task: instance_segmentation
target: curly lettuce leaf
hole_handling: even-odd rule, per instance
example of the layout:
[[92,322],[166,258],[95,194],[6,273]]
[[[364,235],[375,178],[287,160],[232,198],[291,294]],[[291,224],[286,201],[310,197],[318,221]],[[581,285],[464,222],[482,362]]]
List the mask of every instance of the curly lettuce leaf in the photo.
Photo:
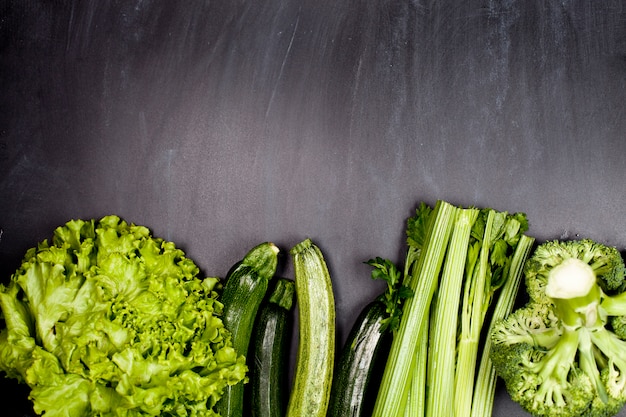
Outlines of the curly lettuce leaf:
[[214,416],[213,408],[226,387],[245,380],[247,370],[244,357],[232,348],[230,332],[224,327],[220,317],[222,306],[216,297],[217,278],[199,278],[199,267],[173,244],[152,236],[147,228],[127,223],[116,216],[108,216],[98,221],[73,220],[55,230],[51,243],[44,241],[27,252],[21,266],[13,275],[8,286],[0,286],[0,306],[6,326],[0,333],[0,368],[7,376],[29,385],[35,412],[49,416],[148,416],[164,415]]

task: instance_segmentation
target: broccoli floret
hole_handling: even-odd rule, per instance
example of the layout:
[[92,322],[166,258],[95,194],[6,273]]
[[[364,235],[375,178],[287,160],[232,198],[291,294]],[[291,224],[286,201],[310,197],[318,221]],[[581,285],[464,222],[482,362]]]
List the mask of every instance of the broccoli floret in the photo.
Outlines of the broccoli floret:
[[495,326],[492,335],[493,344],[491,358],[497,373],[504,381],[511,398],[532,414],[539,416],[574,416],[583,415],[589,408],[589,404],[595,396],[593,385],[587,376],[577,370],[573,365],[576,345],[563,336],[563,329],[559,326],[558,319],[547,305],[532,302],[514,312]]
[[492,342],[491,358],[497,373],[504,381],[511,398],[534,416],[554,417],[559,416],[608,417],[617,414],[626,403],[626,291],[626,278],[623,258],[617,249],[587,239],[578,241],[551,241],[539,245],[525,266],[526,286],[530,301],[496,324],[491,334]]
[[625,340],[626,340],[626,316],[622,315],[618,316],[616,316],[612,317],[610,321],[613,331],[620,339]]
[[590,239],[563,241],[556,240],[546,242],[538,246],[532,256],[527,262],[524,270],[526,287],[528,294],[532,300],[543,302],[549,302],[545,293],[545,287],[551,270],[568,259],[577,259],[589,265],[597,278],[597,283],[606,294],[617,294],[622,293],[626,290],[625,269],[624,261],[619,251],[614,247],[601,244]]

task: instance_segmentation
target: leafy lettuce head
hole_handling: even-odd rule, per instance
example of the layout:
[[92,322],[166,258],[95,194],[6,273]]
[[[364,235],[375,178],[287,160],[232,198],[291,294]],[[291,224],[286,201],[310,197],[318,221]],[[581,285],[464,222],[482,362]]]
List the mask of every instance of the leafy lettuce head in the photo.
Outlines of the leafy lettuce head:
[[173,244],[152,236],[146,227],[127,223],[116,216],[107,216],[98,221],[73,220],[55,230],[51,242],[45,240],[27,252],[20,267],[12,276],[8,285],[0,285],[0,308],[6,327],[0,331],[0,371],[28,385],[35,412],[51,417],[60,416],[152,416],[163,415],[216,416],[213,407],[227,387],[246,379],[246,359],[232,348],[231,336],[220,318],[222,307],[216,292],[217,278],[199,278],[199,267]]

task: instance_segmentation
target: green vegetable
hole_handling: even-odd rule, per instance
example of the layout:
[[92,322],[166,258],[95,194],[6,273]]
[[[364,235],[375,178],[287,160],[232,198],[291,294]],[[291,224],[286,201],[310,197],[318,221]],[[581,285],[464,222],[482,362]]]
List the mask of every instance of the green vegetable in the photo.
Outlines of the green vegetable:
[[472,403],[471,417],[483,417],[492,415],[495,396],[497,377],[496,372],[490,357],[491,349],[491,340],[489,336],[498,321],[510,314],[514,307],[523,275],[523,268],[536,239],[522,234],[516,247],[509,270],[508,277],[502,288],[490,318],[490,322],[477,373]]
[[445,416],[453,416],[456,404],[455,396],[462,388],[455,386],[455,377],[457,346],[457,331],[466,263],[469,248],[468,244],[474,223],[478,217],[479,211],[475,209],[458,210],[439,286],[432,303],[430,323],[431,332],[429,346],[433,348],[428,352],[427,380],[430,388],[426,396],[426,416],[436,417]]
[[[420,206],[415,217],[408,222],[408,232],[413,231],[418,232],[409,236],[409,247],[406,260],[404,284],[416,294],[405,302],[399,328],[393,339],[374,409],[373,416],[402,416],[407,403],[413,368],[421,366],[414,363],[421,331],[428,324],[428,313],[431,301],[436,288],[445,252],[452,230],[457,209],[449,203],[439,200],[433,210],[424,205]],[[419,400],[425,394],[419,390],[425,390],[425,384],[417,384],[414,388],[418,392],[411,392],[411,400]]]
[[529,228],[525,215],[521,213],[510,214],[506,212],[498,212],[492,209],[482,209],[472,229],[466,269],[466,276],[464,285],[460,319],[460,332],[457,350],[454,391],[455,416],[470,416],[473,408],[481,408],[484,404],[474,406],[472,403],[474,387],[483,385],[486,381],[475,381],[481,336],[486,316],[496,292],[506,282],[515,251],[521,236]]
[[378,385],[378,371],[381,366],[381,359],[384,358],[389,348],[391,333],[385,329],[385,324],[389,317],[386,311],[386,304],[378,298],[364,307],[353,325],[335,368],[329,407],[329,415],[335,417],[363,417],[371,415],[371,410]]
[[44,241],[27,252],[21,266],[12,276],[9,285],[0,287],[0,305],[6,326],[0,333],[0,369],[11,377],[29,385],[35,412],[51,416],[97,416],[214,415],[213,408],[227,386],[236,384],[245,378],[245,359],[233,349],[230,335],[219,316],[223,310],[217,299],[218,278],[199,279],[199,268],[170,242],[151,236],[148,228],[126,223],[116,216],[107,216],[98,221],[73,220],[55,230],[51,243]]
[[378,257],[365,262],[374,267],[371,274],[372,278],[387,281],[386,291],[364,307],[354,323],[335,367],[328,414],[334,417],[349,416],[370,416],[372,411],[381,374],[390,345],[392,332],[398,329],[401,313],[401,308],[404,300],[412,295],[412,291],[402,284],[402,274],[391,261]]
[[411,363],[411,375],[409,383],[409,397],[405,409],[404,416],[423,416],[426,410],[426,388],[425,383],[427,374],[428,360],[429,333],[431,325],[430,321],[426,320],[424,324],[420,329],[417,335],[417,352]]
[[[255,321],[261,304],[266,295],[270,280],[274,276],[278,261],[277,255],[280,250],[272,243],[266,242],[258,245],[250,250],[241,261],[234,266],[228,274],[221,298],[223,305],[223,324],[232,332],[232,344],[236,352],[247,354],[252,336]],[[236,417],[243,416],[245,389],[243,383],[228,386],[223,396],[217,404],[217,410],[221,416]]]
[[473,408],[484,408],[484,401],[494,401],[489,395],[478,397],[483,404],[473,404],[474,386],[489,383],[488,374],[481,374],[481,379],[476,380],[483,324],[493,300],[499,295],[498,291],[510,277],[511,267],[520,239],[528,227],[525,215],[520,213],[512,214],[491,209],[461,208],[444,201],[438,201],[433,210],[423,203],[407,223],[407,252],[404,271],[404,283],[416,294],[404,303],[398,331],[394,336],[373,415],[398,417],[406,415],[417,415],[437,417],[445,415],[469,416]]
[[366,262],[369,265],[374,267],[371,274],[372,279],[378,279],[386,281],[387,288],[380,298],[380,302],[384,303],[386,315],[381,318],[383,331],[389,330],[396,331],[399,326],[400,319],[402,312],[402,305],[405,299],[410,297],[414,294],[411,289],[402,284],[402,275],[394,263],[388,260],[377,257]]
[[539,245],[525,266],[526,288],[530,299],[527,304],[496,324],[491,334],[492,340],[491,358],[498,375],[503,378],[511,398],[534,416],[578,416],[589,417],[610,416],[618,413],[626,403],[626,344],[623,333],[614,332],[613,323],[618,323],[626,314],[626,286],[624,262],[618,249],[588,239],[567,241],[550,241]]
[[251,407],[250,416],[255,417],[283,417],[286,410],[288,395],[289,347],[291,323],[291,313],[294,302],[295,285],[293,281],[284,278],[280,278],[275,281],[275,287],[261,306],[255,324],[255,328],[249,355],[250,379],[247,396]]
[[333,375],[335,348],[335,306],[331,278],[322,252],[309,238],[292,247],[290,251],[293,261],[299,321],[299,343],[297,352],[293,384],[288,404],[287,417],[326,417]]

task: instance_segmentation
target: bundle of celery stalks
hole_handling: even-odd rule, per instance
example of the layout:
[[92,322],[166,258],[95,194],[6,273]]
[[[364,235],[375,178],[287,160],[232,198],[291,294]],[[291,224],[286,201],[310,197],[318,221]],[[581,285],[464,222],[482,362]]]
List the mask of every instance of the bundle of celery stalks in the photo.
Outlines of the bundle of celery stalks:
[[395,331],[373,413],[374,416],[471,416],[482,417],[491,415],[495,391],[495,373],[488,356],[489,343],[485,344],[483,327],[505,316],[511,311],[517,296],[523,267],[535,240],[524,234],[528,228],[526,216],[521,213],[510,214],[492,209],[462,208],[439,200],[433,208],[422,204],[408,221],[406,231],[408,248],[404,265],[402,283],[414,294],[403,301],[398,327]]

